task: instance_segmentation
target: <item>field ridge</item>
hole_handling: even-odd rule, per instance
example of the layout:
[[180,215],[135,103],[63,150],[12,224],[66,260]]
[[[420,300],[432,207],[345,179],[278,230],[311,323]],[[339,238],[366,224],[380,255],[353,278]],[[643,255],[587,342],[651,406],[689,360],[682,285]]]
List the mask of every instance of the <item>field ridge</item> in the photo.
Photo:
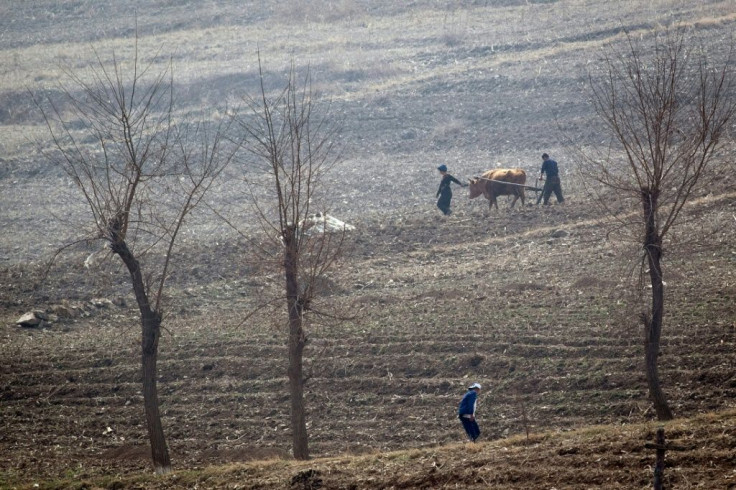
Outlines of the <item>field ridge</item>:
[[186,469],[175,468],[171,475],[158,477],[147,471],[121,476],[98,476],[70,475],[64,478],[15,481],[12,474],[6,474],[2,487],[54,489],[77,488],[136,488],[159,489],[210,488],[269,489],[294,488],[347,489],[400,488],[535,489],[563,488],[576,489],[597,488],[618,489],[651,488],[655,451],[645,448],[645,443],[653,443],[655,430],[664,428],[667,443],[680,449],[667,452],[664,483],[667,488],[732,488],[736,486],[736,455],[732,443],[736,435],[736,410],[727,410],[663,423],[650,422],[620,425],[590,426],[563,432],[541,432],[473,444],[457,443],[426,448],[354,455],[349,454],[306,461],[297,461],[271,458],[244,463],[217,465]]

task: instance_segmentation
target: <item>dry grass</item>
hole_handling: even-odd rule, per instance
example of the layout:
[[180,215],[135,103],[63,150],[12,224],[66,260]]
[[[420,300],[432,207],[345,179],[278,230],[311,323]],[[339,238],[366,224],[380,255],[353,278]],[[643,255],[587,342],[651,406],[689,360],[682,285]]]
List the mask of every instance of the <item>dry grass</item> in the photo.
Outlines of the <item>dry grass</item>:
[[[328,489],[413,488],[496,488],[500,489],[599,488],[646,488],[651,485],[655,451],[645,449],[644,444],[652,441],[658,424],[648,423],[617,426],[593,426],[569,432],[539,433],[471,445],[463,444],[354,456],[347,455],[301,462],[273,459],[179,471],[163,478],[144,473],[117,477],[74,478],[35,482],[34,488],[232,488],[317,488]],[[664,484],[671,488],[730,488],[736,484],[732,441],[736,433],[736,411],[726,411],[663,423],[667,442],[682,449],[668,452]],[[2,484],[16,485],[10,474]]]

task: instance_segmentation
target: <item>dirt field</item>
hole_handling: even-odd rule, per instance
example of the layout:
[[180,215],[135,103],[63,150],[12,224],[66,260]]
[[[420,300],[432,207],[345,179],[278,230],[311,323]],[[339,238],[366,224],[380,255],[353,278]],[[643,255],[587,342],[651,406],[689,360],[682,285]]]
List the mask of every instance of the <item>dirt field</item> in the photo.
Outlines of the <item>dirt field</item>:
[[[325,488],[487,487],[508,488],[641,488],[648,483],[652,454],[641,449],[653,432],[655,414],[647,397],[639,312],[646,307],[646,291],[638,285],[639,251],[585,192],[568,142],[591,149],[605,141],[585,96],[586,81],[604,43],[620,41],[622,27],[644,36],[655,23],[676,20],[695,27],[708,46],[718,46],[736,26],[733,2],[621,2],[614,13],[606,1],[484,2],[413,2],[409,8],[394,2],[324,1],[307,3],[269,2],[137,2],[141,48],[175,52],[175,76],[192,108],[208,107],[254,88],[255,49],[278,74],[293,60],[312,67],[315,81],[341,122],[342,160],[329,176],[331,211],[356,226],[339,269],[330,276],[323,304],[351,319],[312,324],[307,352],[307,401],[311,452],[317,457]],[[40,273],[56,248],[77,235],[86,213],[66,178],[44,161],[37,148],[49,142],[25,89],[55,97],[59,61],[83,70],[91,62],[90,42],[105,56],[129,53],[133,20],[116,2],[32,1],[0,9],[2,82],[0,104],[0,487],[72,485],[90,479],[110,488],[151,486],[134,479],[150,468],[141,395],[139,327],[133,296],[119,263],[88,269],[82,263],[100,244],[72,246],[43,279]],[[159,350],[159,385],[165,428],[175,468],[197,472],[210,465],[287,457],[290,444],[285,332],[277,316],[250,313],[280,286],[274,271],[255,263],[243,240],[205,212],[187,232],[171,279],[165,331]],[[705,450],[671,458],[668,484],[680,488],[729,488],[736,483],[733,447],[736,392],[736,184],[731,157],[726,152],[716,166],[718,185],[698,190],[665,257],[666,311],[660,368],[664,389],[678,418],[718,412],[672,428],[676,435]],[[453,216],[443,218],[434,206],[439,162],[463,180],[496,165],[525,167],[533,185],[544,150],[560,161],[566,204],[541,207],[530,205],[488,213],[486,202],[467,200],[464,188],[455,191]],[[279,460],[262,466],[238,466],[221,479],[182,481],[178,485],[208,487],[234,485],[282,488],[293,475],[310,467]],[[463,436],[454,412],[468,382],[484,384],[478,410],[484,443],[461,460]],[[217,201],[248,224],[241,168],[233,167],[217,190]],[[26,329],[14,325],[20,314],[32,310],[54,310],[59,319],[46,328]],[[596,457],[611,465],[597,477],[582,477]],[[598,424],[612,424],[614,432],[599,436],[594,427]],[[429,447],[429,452],[379,453]],[[104,18],[131,20],[109,27]],[[529,453],[528,430],[539,450]]]

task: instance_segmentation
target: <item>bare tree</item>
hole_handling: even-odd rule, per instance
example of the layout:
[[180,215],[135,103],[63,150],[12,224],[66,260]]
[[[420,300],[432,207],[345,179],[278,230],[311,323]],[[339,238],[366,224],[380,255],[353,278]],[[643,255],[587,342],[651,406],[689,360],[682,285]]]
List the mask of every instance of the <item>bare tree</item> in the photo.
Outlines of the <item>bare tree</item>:
[[591,76],[592,98],[596,111],[613,137],[613,151],[603,158],[587,158],[588,175],[616,194],[620,200],[629,200],[639,208],[636,220],[624,223],[639,235],[643,250],[641,270],[648,272],[651,289],[651,309],[641,314],[645,337],[645,365],[650,397],[660,420],[670,420],[673,416],[661,386],[658,371],[658,360],[664,312],[664,288],[662,264],[666,241],[680,218],[682,210],[703,178],[710,163],[716,158],[736,109],[736,98],[733,67],[733,45],[725,58],[716,64],[693,38],[693,32],[686,29],[670,28],[638,41],[628,36],[624,50],[608,49],[603,61],[601,78]]
[[141,318],[141,354],[144,407],[154,466],[157,473],[169,473],[171,464],[162,424],[157,389],[157,356],[164,312],[164,289],[174,254],[176,241],[185,221],[234,154],[234,145],[224,138],[228,122],[192,123],[192,118],[178,118],[174,108],[172,71],[169,62],[159,73],[154,73],[156,58],[145,64],[138,58],[137,40],[134,58],[127,64],[115,58],[108,66],[96,51],[96,65],[84,74],[65,71],[70,83],[60,86],[64,97],[63,105],[39,102],[56,150],[49,153],[76,185],[84,199],[94,221],[90,236],[105,241],[112,253],[120,258],[127,269]]
[[309,459],[309,453],[304,394],[305,377],[303,360],[309,322],[328,313],[319,310],[315,303],[326,275],[338,258],[344,238],[344,230],[325,234],[324,224],[311,222],[315,214],[324,217],[325,209],[320,189],[324,184],[323,177],[335,161],[336,156],[333,147],[334,125],[324,116],[319,116],[315,108],[309,72],[299,81],[293,65],[284,89],[270,98],[260,61],[260,93],[258,97],[245,98],[248,109],[239,120],[245,134],[245,147],[255,162],[249,162],[252,201],[260,219],[261,226],[270,241],[270,246],[261,248],[260,257],[275,258],[283,275],[288,331],[288,375],[291,401],[290,410],[293,456],[298,459]]

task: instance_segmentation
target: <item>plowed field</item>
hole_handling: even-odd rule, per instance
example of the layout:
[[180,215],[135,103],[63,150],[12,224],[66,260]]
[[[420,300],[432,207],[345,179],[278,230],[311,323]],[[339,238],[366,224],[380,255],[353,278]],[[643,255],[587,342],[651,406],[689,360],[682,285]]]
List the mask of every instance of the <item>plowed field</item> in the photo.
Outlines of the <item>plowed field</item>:
[[[329,275],[319,306],[338,318],[312,321],[306,353],[308,426],[311,453],[324,456],[434,447],[464,440],[455,408],[470,381],[484,384],[477,411],[484,441],[548,431],[563,432],[597,424],[631,425],[656,419],[646,391],[640,313],[647,308],[647,285],[638,281],[641,255],[636,244],[595,203],[578,177],[578,163],[562,140],[592,149],[604,139],[584,95],[588,64],[599,61],[601,45],[621,40],[622,27],[642,35],[655,23],[675,19],[697,28],[706,42],[718,46],[733,30],[736,15],[731,2],[620,2],[613,16],[610,2],[561,1],[544,2],[473,2],[470,7],[419,1],[406,8],[392,2],[317,2],[325,8],[307,11],[290,2],[246,9],[238,2],[190,7],[140,5],[141,47],[179,45],[183,92],[197,108],[254,88],[255,47],[280,70],[289,63],[287,52],[296,52],[300,67],[311,61],[316,86],[328,96],[344,128],[340,131],[344,156],[327,179],[333,214],[354,225],[338,268]],[[80,244],[65,251],[44,277],[45,264],[57,247],[72,239],[87,214],[60,169],[49,168],[27,135],[49,143],[41,119],[29,103],[26,87],[51,94],[59,74],[48,66],[49,57],[86,66],[92,58],[80,41],[130,47],[131,33],[117,28],[102,32],[81,29],[119,13],[115,1],[82,8],[77,2],[33,2],[1,21],[16,37],[0,39],[2,65],[7,67],[1,92],[0,217],[0,460],[0,486],[43,479],[117,475],[150,468],[141,393],[139,325],[135,303],[122,267],[115,260],[87,269],[82,263],[100,244]],[[289,456],[290,438],[285,333],[279,312],[257,309],[280,292],[278,271],[258,262],[243,239],[205,212],[185,235],[169,285],[164,333],[159,348],[159,386],[164,425],[175,468],[197,468],[216,463]],[[660,379],[678,418],[736,408],[736,201],[731,153],[719,156],[713,170],[719,184],[698,189],[665,255],[666,306],[660,363]],[[456,187],[452,215],[443,218],[433,204],[441,162],[462,180],[494,166],[523,166],[533,185],[544,150],[560,162],[566,204],[543,207],[527,203],[510,211],[505,197],[496,212]],[[232,168],[216,193],[218,204],[235,211],[246,199],[241,168]],[[430,480],[424,474],[390,479],[361,477],[361,488],[450,485],[451,480]],[[59,319],[46,328],[20,328],[13,322],[27,310],[53,310]],[[454,477],[470,486],[492,483],[458,469]],[[620,463],[644,472],[647,462],[636,456]],[[562,465],[553,448],[547,461],[530,461],[535,465]],[[617,205],[617,195],[607,200],[621,214],[638,212]],[[88,13],[87,21],[78,20],[75,8]],[[522,484],[510,473],[504,485]],[[537,479],[528,487],[545,488]]]

